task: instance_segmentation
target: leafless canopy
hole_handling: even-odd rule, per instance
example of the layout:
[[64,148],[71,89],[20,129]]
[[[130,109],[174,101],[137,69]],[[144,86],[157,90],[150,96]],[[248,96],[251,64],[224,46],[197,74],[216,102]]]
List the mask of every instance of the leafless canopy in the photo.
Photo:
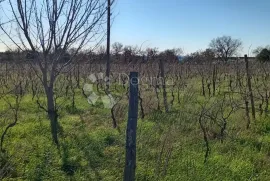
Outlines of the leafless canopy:
[[212,40],[209,46],[215,53],[217,57],[224,61],[227,61],[229,57],[236,55],[237,55],[238,52],[242,45],[242,42],[238,39],[233,39],[232,37],[228,36],[221,36],[223,37],[219,37]]
[[[57,77],[67,66],[74,62],[75,58],[79,51],[86,47],[89,49],[95,47],[106,33],[103,30],[103,26],[106,22],[107,2],[106,0],[15,0],[6,0],[0,4],[7,11],[3,14],[7,17],[2,19],[8,19],[7,23],[0,23],[0,28],[6,36],[5,40],[10,40],[12,45],[23,51],[27,51],[27,54],[30,58],[30,64],[36,73],[43,85],[47,100],[47,109],[39,104],[39,106],[46,111],[51,122],[51,129],[54,142],[58,145],[58,138],[57,134],[58,124],[58,116],[56,103],[54,93],[55,93],[54,84]],[[65,58],[65,54],[71,49],[72,54]]]
[[[1,29],[11,41],[12,45],[16,45],[20,50],[29,50],[32,52],[38,53],[38,57],[34,58],[43,72],[47,68],[56,66],[64,52],[71,48],[76,49],[74,52],[76,54],[87,45],[95,46],[104,35],[104,33],[102,25],[106,22],[105,18],[107,8],[106,1],[100,0],[22,0],[8,0],[2,3],[2,7],[7,11],[2,19],[8,19],[13,20],[12,23],[1,25]],[[67,64],[71,63],[72,59],[65,63]],[[12,15],[8,12],[8,11],[12,11]]]

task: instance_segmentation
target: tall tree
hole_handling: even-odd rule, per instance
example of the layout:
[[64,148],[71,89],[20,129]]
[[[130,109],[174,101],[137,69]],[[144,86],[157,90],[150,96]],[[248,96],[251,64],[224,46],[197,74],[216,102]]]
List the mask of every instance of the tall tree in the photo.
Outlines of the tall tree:
[[255,53],[257,60],[264,62],[267,61],[270,61],[270,46],[266,46],[265,48],[261,47],[256,48],[253,52],[254,55]]
[[115,57],[115,60],[118,61],[120,60],[120,54],[123,50],[123,44],[118,42],[116,42],[112,44],[113,53]]
[[228,61],[228,58],[232,56],[237,55],[242,45],[242,44],[241,40],[237,39],[234,39],[230,36],[221,36],[223,37],[218,37],[212,40],[209,45],[210,49],[211,49],[215,52],[215,56],[224,61]]
[[[42,83],[46,97],[46,101],[47,105],[41,107],[46,111],[51,123],[51,132],[54,143],[58,145],[58,107],[54,95],[55,91],[57,91],[54,86],[57,76],[64,70],[70,70],[70,66],[74,63],[76,55],[85,47],[88,46],[96,47],[100,42],[93,43],[98,39],[101,39],[102,35],[102,25],[106,22],[107,2],[106,0],[60,0],[18,0],[16,1],[8,0],[3,2],[6,10],[11,12],[6,13],[7,19],[16,20],[4,25],[0,23],[0,28],[4,33],[12,42],[12,44],[25,51],[31,51],[35,60],[31,62],[31,66],[34,70]],[[75,50],[67,61],[63,62],[62,59],[70,47]],[[19,28],[14,28],[14,26]]]

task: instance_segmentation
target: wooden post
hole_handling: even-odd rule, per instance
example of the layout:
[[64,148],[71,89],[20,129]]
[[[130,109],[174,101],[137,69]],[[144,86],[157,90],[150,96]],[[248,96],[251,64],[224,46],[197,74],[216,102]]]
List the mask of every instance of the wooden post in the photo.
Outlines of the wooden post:
[[131,72],[130,75],[130,86],[129,91],[130,89],[129,104],[128,121],[127,125],[126,134],[126,157],[124,175],[124,181],[134,181],[135,179],[136,158],[136,131],[137,127],[138,111],[138,72]]
[[106,78],[107,76],[106,83],[106,94],[109,94],[109,90],[110,82],[109,84],[110,70],[110,31],[111,33],[110,28],[111,24],[110,24],[111,8],[111,0],[107,0],[107,9],[108,7],[107,12],[107,48],[106,52],[107,56],[106,65]]
[[255,108],[253,95],[251,82],[251,78],[249,69],[248,58],[246,54],[245,57],[246,70],[247,78],[247,83],[249,92],[250,102],[251,100],[252,115],[253,120],[255,120]]
[[216,86],[216,75],[217,77],[216,73],[217,75],[216,65],[214,65],[213,68],[212,82],[213,86],[212,84],[213,88],[213,96],[215,96]]
[[160,69],[160,73],[162,80],[163,97],[163,98],[165,110],[166,113],[170,112],[169,111],[169,109],[167,101],[167,97],[166,86],[165,73],[164,68],[164,64],[162,59],[161,58],[159,63]]

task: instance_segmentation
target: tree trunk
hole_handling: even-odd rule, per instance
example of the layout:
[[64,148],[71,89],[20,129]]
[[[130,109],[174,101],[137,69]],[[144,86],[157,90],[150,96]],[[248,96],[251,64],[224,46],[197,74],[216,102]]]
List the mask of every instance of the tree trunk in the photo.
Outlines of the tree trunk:
[[255,119],[255,107],[252,88],[251,82],[251,78],[249,68],[248,60],[247,55],[245,55],[246,71],[247,77],[247,81],[249,93],[250,101],[251,101],[252,117],[254,121]]
[[204,77],[202,75],[202,94],[205,98],[205,90],[204,81]]
[[180,104],[180,89],[181,88],[177,87],[177,96],[178,104]]
[[207,159],[210,153],[210,148],[208,139],[207,135],[207,131],[205,127],[202,122],[203,120],[202,115],[200,115],[199,120],[200,127],[203,133],[203,136],[206,148],[204,159],[204,163],[208,162],[207,161]]
[[139,98],[138,96],[139,99],[140,107],[141,119],[144,119],[145,115],[143,105],[143,100],[141,96],[141,91],[139,91]]
[[77,88],[80,88],[80,64],[78,61],[77,66]]
[[209,97],[211,97],[211,83],[209,82],[207,83],[208,93]]
[[269,100],[269,96],[267,91],[266,90],[265,97],[265,103],[266,101],[265,107],[265,111],[264,109],[265,112],[266,117],[268,114]]
[[55,107],[54,98],[53,87],[48,87],[46,92],[47,96],[47,113],[50,120],[51,130],[52,137],[53,141],[57,146],[59,145],[58,136],[58,116],[57,111]]
[[213,96],[215,96],[216,86],[216,67],[214,64],[213,71],[212,83],[213,87]]
[[250,125],[250,121],[249,110],[249,101],[248,103],[246,96],[245,98],[245,110],[247,122],[247,124],[246,128],[249,129]]

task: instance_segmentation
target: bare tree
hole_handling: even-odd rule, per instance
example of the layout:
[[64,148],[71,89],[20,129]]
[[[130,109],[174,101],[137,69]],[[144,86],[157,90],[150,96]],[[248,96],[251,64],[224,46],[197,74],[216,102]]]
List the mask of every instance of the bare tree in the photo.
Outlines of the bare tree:
[[0,85],[1,85],[2,89],[0,93],[0,97],[3,102],[8,106],[9,110],[4,111],[7,113],[1,115],[1,117],[3,116],[5,121],[9,124],[4,128],[0,138],[0,150],[3,154],[6,150],[4,148],[4,142],[5,138],[8,133],[9,130],[16,125],[19,119],[20,105],[22,99],[25,93],[25,88],[27,83],[27,79],[25,77],[21,76],[23,72],[23,68],[20,68],[18,65],[15,70],[9,73],[9,81],[7,82],[1,81]]
[[[55,0],[21,0],[13,1],[9,0],[3,3],[6,3],[7,10],[12,12],[13,17],[5,17],[9,19],[15,19],[15,21],[4,25],[0,25],[0,28],[11,41],[13,45],[16,45],[19,49],[24,50],[31,51],[34,59],[31,63],[31,67],[32,67],[42,83],[46,96],[47,106],[43,108],[47,113],[51,123],[51,129],[53,140],[58,146],[58,119],[57,106],[54,97],[54,84],[59,74],[64,71],[69,71],[78,53],[87,45],[95,48],[100,42],[104,35],[102,27],[106,20],[105,16],[107,11],[106,0],[72,0],[68,1],[64,0],[59,1]],[[66,52],[72,48],[75,50],[73,53],[67,60],[63,58]],[[14,26],[19,27],[14,30]]]
[[216,56],[222,60],[224,61],[228,61],[228,58],[232,56],[237,55],[238,52],[242,45],[242,44],[241,40],[237,39],[234,39],[230,36],[224,36],[213,39],[208,46],[214,51]]
[[120,42],[116,42],[112,44],[113,53],[115,57],[115,61],[120,61],[120,53],[122,52],[123,48],[123,44],[119,43]]

